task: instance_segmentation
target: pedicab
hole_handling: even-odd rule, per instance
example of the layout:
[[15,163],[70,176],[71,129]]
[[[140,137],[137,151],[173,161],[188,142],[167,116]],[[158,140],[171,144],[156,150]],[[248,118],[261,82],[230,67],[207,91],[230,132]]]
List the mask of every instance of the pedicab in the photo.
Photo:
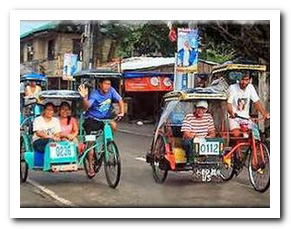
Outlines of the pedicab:
[[46,90],[47,88],[47,77],[41,74],[35,73],[27,73],[29,74],[25,74],[20,77],[20,125],[22,126],[27,122],[33,122],[33,119],[40,114],[40,107],[34,103],[35,99],[36,98],[32,97],[25,96],[25,89],[28,83],[33,81],[43,89],[41,90]]
[[[196,89],[189,89],[182,91],[169,92],[164,97],[164,109],[159,122],[156,128],[150,151],[146,154],[146,161],[151,165],[154,179],[157,183],[162,183],[167,179],[168,172],[191,171],[203,181],[211,181],[213,177],[219,177],[223,176],[228,179],[233,169],[224,166],[222,159],[224,148],[228,143],[229,139],[227,128],[228,130],[226,103],[227,97],[226,90],[227,86],[223,80],[219,83],[222,90],[218,90],[214,87],[206,89],[202,88]],[[213,117],[216,131],[216,136],[213,138],[194,138],[193,142],[194,150],[190,157],[190,165],[186,163],[186,156],[185,151],[182,146],[182,134],[181,129],[184,118],[187,114],[193,113],[196,103],[201,100],[207,100],[209,108],[208,111]]]
[[[99,170],[102,164],[102,159],[104,162],[105,174],[108,183],[110,187],[115,188],[118,183],[120,175],[111,170],[116,167],[119,162],[114,161],[112,154],[119,159],[118,151],[113,141],[112,132],[110,126],[105,119],[106,124],[102,132],[98,134],[91,133],[87,135],[81,134],[84,132],[83,127],[81,124],[83,116],[83,103],[80,95],[77,91],[67,90],[49,90],[39,93],[38,99],[35,99],[35,103],[41,106],[51,101],[57,108],[64,101],[69,102],[73,111],[72,116],[77,117],[79,124],[79,129],[78,142],[74,141],[52,141],[47,144],[45,148],[44,154],[34,150],[32,146],[32,128],[27,128],[24,124],[20,139],[20,178],[21,182],[25,182],[27,179],[29,170],[39,170],[45,172],[76,172],[80,168],[84,166],[87,174],[86,165],[86,158],[89,151],[93,149],[95,153],[96,159],[94,166]],[[92,146],[88,147],[87,141],[95,142]]]
[[[227,110],[227,92],[228,84],[222,77],[212,82],[212,86],[205,88],[197,88],[167,93],[164,97],[164,110],[155,131],[150,150],[146,155],[146,162],[151,165],[154,180],[158,183],[163,183],[166,179],[169,172],[191,171],[195,177],[204,182],[210,182],[214,178],[226,181],[232,179],[235,174],[238,175],[247,158],[250,178],[252,184],[257,191],[264,191],[268,188],[269,182],[269,153],[267,147],[261,142],[256,127],[255,130],[256,134],[251,133],[243,138],[235,145],[230,148],[231,135],[230,137]],[[186,154],[182,144],[182,134],[181,129],[184,118],[188,113],[193,113],[196,102],[202,100],[208,101],[208,111],[213,117],[216,133],[215,138],[193,138],[193,151],[190,157],[190,164],[186,162]],[[242,160],[238,159],[236,153],[244,147],[244,157]],[[264,165],[254,170],[254,164],[256,156],[256,164]],[[263,185],[259,188],[259,184],[263,179]],[[259,177],[262,173],[265,177]],[[258,146],[261,150],[256,150]]]

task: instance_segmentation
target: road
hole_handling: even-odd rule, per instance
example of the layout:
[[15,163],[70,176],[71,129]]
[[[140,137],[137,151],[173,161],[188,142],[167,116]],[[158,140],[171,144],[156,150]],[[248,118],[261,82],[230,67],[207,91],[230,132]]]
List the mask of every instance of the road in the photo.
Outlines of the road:
[[143,160],[150,144],[151,138],[144,136],[118,132],[115,136],[116,141],[121,153],[122,172],[120,185],[114,190],[108,187],[103,170],[93,179],[89,180],[86,176],[83,170],[71,173],[43,173],[39,171],[29,171],[29,181],[25,184],[21,184],[21,207],[270,207],[270,190],[262,194],[255,191],[249,183],[246,171],[244,171],[237,177],[228,182],[224,182],[217,180],[207,183],[200,181],[193,177],[191,172],[169,173],[166,181],[162,184],[155,183],[152,177],[151,167]]

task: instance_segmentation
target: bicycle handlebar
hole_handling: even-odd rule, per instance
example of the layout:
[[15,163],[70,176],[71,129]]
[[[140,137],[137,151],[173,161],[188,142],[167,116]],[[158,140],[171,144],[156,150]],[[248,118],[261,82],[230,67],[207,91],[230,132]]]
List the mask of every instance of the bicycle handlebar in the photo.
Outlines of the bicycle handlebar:
[[235,117],[233,118],[238,118],[244,120],[256,122],[258,122],[266,119],[264,117],[260,118],[248,118],[240,116],[236,114],[235,113]]

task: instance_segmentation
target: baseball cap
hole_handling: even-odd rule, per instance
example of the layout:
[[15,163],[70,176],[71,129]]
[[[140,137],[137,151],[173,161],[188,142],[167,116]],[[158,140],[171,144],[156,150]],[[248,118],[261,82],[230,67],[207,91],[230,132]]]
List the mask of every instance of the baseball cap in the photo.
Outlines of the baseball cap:
[[196,107],[202,107],[206,109],[208,109],[208,104],[206,100],[201,100],[196,103]]

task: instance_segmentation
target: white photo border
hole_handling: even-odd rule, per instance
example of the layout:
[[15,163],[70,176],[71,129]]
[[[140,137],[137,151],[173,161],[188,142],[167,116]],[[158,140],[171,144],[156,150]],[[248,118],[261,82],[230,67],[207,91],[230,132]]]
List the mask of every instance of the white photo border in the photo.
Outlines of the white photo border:
[[[14,10],[10,12],[10,218],[110,218],[108,217],[120,218],[207,218],[211,215],[211,218],[280,218],[280,106],[280,10],[79,10]],[[20,20],[270,20],[270,74],[271,78],[270,89],[272,93],[270,101],[271,120],[270,120],[272,128],[271,135],[270,151],[275,153],[271,156],[272,171],[271,175],[270,198],[270,208],[250,208],[225,208],[221,211],[216,208],[177,208],[95,208],[93,212],[91,208],[69,208],[65,210],[61,208],[20,208],[20,195],[19,168],[16,164],[19,160],[19,156],[18,152],[20,143],[19,134],[19,123],[19,105],[12,106],[20,103],[18,90],[14,90],[19,83],[20,63]]]

